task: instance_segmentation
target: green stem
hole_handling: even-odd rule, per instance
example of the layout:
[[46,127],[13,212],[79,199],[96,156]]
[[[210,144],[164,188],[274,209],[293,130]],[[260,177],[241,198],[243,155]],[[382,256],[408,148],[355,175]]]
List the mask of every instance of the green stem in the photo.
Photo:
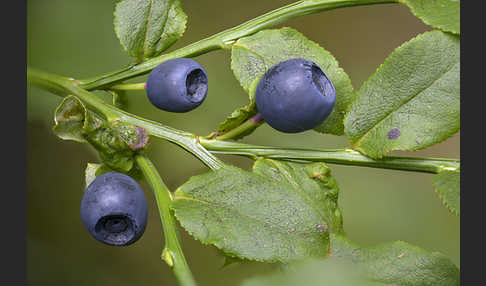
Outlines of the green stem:
[[151,187],[154,193],[160,216],[165,240],[165,246],[161,256],[173,270],[174,273],[181,286],[195,286],[196,283],[184,256],[179,239],[179,235],[174,217],[171,212],[170,207],[172,199],[171,194],[153,164],[148,158],[138,154],[135,158],[138,165],[143,173],[146,180]]
[[112,86],[111,85],[109,89],[111,90],[118,91],[128,91],[141,90],[145,90],[145,87],[146,83],[134,83],[130,84],[117,84]]
[[308,0],[306,1],[299,1],[274,10],[246,22],[237,26],[226,30],[174,51],[148,60],[139,64],[100,76],[80,81],[80,86],[87,90],[102,89],[119,82],[131,78],[148,73],[154,68],[161,63],[172,58],[189,57],[194,57],[211,51],[230,48],[232,43],[242,37],[248,36],[266,28],[273,26],[294,18],[333,9],[365,5],[392,3],[400,3],[397,0]]
[[48,73],[31,67],[27,67],[27,81],[39,87],[50,91],[53,93],[64,97],[71,94],[78,96],[87,106],[105,117],[109,121],[119,118],[118,111],[98,97],[79,87],[79,81],[54,74]]
[[225,133],[214,138],[216,140],[227,140],[232,139],[244,133],[254,129],[264,123],[264,122],[260,114],[258,114],[253,117],[249,119],[237,127]]
[[[431,173],[437,173],[445,169],[458,170],[461,161],[452,159],[393,157],[385,157],[379,160],[375,160],[365,156],[356,151],[348,149],[332,150],[316,150],[249,145],[241,143],[218,140],[209,140],[184,131],[178,130],[131,114],[104,103],[101,99],[76,85],[77,81],[35,70],[28,67],[27,72],[28,81],[59,95],[74,94],[94,109],[112,120],[118,119],[144,128],[149,134],[177,144],[191,153],[212,169],[218,169],[224,167],[224,163],[211,154],[230,154],[254,158],[261,157],[284,160],[301,161],[305,162],[316,161],[345,165],[363,166],[368,167]],[[233,135],[247,129],[249,124],[237,130]]]
[[461,161],[453,159],[433,158],[422,158],[404,157],[386,156],[379,160],[377,160],[367,157],[356,151],[349,149],[323,150],[318,150],[291,148],[284,148],[264,146],[259,146],[226,141],[201,139],[201,144],[213,153],[220,154],[238,155],[253,158],[263,157],[273,159],[294,161],[301,162],[323,162],[344,165],[348,165],[397,170],[420,172],[431,173],[435,174],[443,170],[459,170]]
[[167,140],[180,146],[191,153],[212,169],[219,169],[225,164],[209,152],[199,143],[198,137],[190,133],[172,128],[153,121],[142,118],[119,109],[102,101],[101,99],[89,92],[79,87],[76,80],[44,72],[28,67],[27,70],[27,77],[28,81],[40,87],[59,95],[64,96],[71,94],[75,95],[85,103],[93,110],[106,117],[109,122],[116,120],[120,120],[129,123],[145,128],[147,132],[151,135]]

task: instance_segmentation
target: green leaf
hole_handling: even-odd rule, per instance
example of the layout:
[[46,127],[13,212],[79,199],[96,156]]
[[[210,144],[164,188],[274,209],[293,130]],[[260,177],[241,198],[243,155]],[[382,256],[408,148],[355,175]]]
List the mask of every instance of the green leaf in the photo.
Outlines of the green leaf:
[[[217,131],[218,136],[223,134],[237,127],[254,116],[258,114],[254,97],[255,91],[258,83],[259,77],[250,85],[249,92],[248,90],[250,103],[249,104],[234,111],[231,115],[227,117],[225,121],[220,124]],[[246,130],[245,132],[238,135],[232,138],[233,140],[237,140],[251,134],[259,125],[255,125],[250,129]]]
[[331,234],[331,251],[332,255],[326,258],[305,260],[290,264],[285,271],[277,271],[269,275],[256,277],[245,280],[241,286],[282,286],[305,285],[374,286],[383,286],[387,285],[394,286],[455,286],[459,285],[459,270],[450,260],[440,253],[427,251],[420,248],[401,241],[382,244],[370,247],[361,247],[341,235]]
[[227,255],[250,260],[269,262],[286,262],[307,257],[318,257],[327,256],[329,249],[329,232],[342,233],[342,217],[337,205],[338,187],[327,166],[323,163],[301,164],[284,162],[266,159],[256,160],[252,173],[232,166],[193,177],[176,190],[172,207],[182,226],[193,236],[205,244],[212,244],[224,251]]
[[71,95],[66,97],[56,109],[55,114],[55,126],[52,128],[55,134],[62,139],[67,140],[71,140],[83,143],[89,142],[89,135],[95,130],[103,127],[106,123],[104,119],[99,115],[87,109],[81,101],[75,96]]
[[56,108],[54,120],[55,120],[55,125],[53,128],[54,133],[59,137],[64,140],[71,140],[82,143],[86,143],[87,141],[83,135],[84,120],[86,115],[86,109],[82,103],[76,96],[70,95],[63,99],[60,105]]
[[232,59],[231,66],[236,78],[238,79],[243,88],[247,91],[254,80],[260,77],[272,66],[282,61],[294,58],[303,58],[315,62],[324,72],[332,82],[336,90],[336,101],[334,109],[330,115],[322,124],[314,129],[319,132],[339,135],[343,135],[343,117],[355,96],[350,80],[346,73],[340,68],[337,61],[330,53],[295,30],[290,28],[285,27],[280,29],[264,30],[250,36],[241,38],[232,45]]
[[[85,171],[85,187],[88,187],[91,182],[97,177],[103,174],[110,172],[114,172],[117,171],[113,169],[106,165],[107,164],[88,163],[86,168]],[[143,179],[143,175],[141,171],[138,166],[139,165],[133,165],[133,166],[129,171],[123,172],[132,178],[137,181],[139,181]]]
[[444,170],[435,175],[433,183],[435,188],[436,193],[438,194],[441,199],[443,204],[447,207],[449,211],[453,213],[458,217],[460,213],[460,170]]
[[460,34],[460,0],[454,0],[400,0],[400,2],[408,6],[413,14],[420,19],[426,24],[432,27],[440,29],[447,32],[451,32],[456,34]]
[[113,170],[104,164],[90,163],[88,163],[86,168],[85,171],[85,187],[88,187],[95,178],[103,174],[108,172],[112,172]]
[[245,260],[234,257],[228,256],[224,256],[224,262],[220,269],[223,269],[231,265],[239,263],[247,263],[247,261]]
[[345,132],[352,145],[351,147],[373,158],[380,158],[393,150],[419,150],[443,141],[458,131],[460,127],[460,44],[459,37],[439,31],[431,31],[420,35],[399,47],[389,55],[385,61],[369,79],[361,86],[357,97],[344,121]]
[[371,281],[365,278],[360,268],[353,264],[340,260],[332,258],[322,259],[312,259],[291,264],[288,270],[283,271],[279,270],[269,274],[250,278],[245,280],[241,285],[244,286],[284,286],[307,285],[312,286],[321,285],[350,286],[381,286],[386,285],[381,283]]
[[119,2],[116,6],[114,14],[114,26],[116,34],[119,39],[121,44],[128,54],[136,58],[140,61],[157,56],[182,37],[186,27],[187,17],[183,11],[179,0],[124,0]]
[[103,165],[99,164],[93,163],[88,163],[86,168],[85,171],[85,187],[88,187],[91,183],[96,177],[96,171]]
[[447,257],[440,253],[436,252],[430,252],[402,241],[385,243],[370,247],[361,247],[342,236],[331,234],[331,249],[332,257],[347,260],[357,265],[365,271],[365,275],[371,280],[383,283],[387,285],[416,286],[456,286],[460,285],[460,274],[459,270]]
[[[114,170],[105,164],[89,163],[88,163],[86,168],[85,171],[85,187],[88,187],[95,178],[103,174],[110,172],[114,172],[116,170]],[[123,172],[126,174],[131,177],[135,180],[139,181],[143,179],[143,175],[137,165],[135,165],[127,172]]]

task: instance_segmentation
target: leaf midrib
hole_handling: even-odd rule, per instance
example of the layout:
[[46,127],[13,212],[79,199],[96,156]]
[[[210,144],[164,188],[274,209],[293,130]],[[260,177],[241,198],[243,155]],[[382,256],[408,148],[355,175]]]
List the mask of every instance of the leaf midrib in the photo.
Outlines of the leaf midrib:
[[[162,40],[162,36],[165,35],[167,28],[167,21],[169,20],[169,16],[170,12],[173,7],[173,1],[169,1],[168,4],[166,11],[166,14],[164,19],[164,23],[163,23],[161,32],[159,37],[155,43],[154,42],[154,47],[156,47],[158,43]],[[163,50],[163,47],[162,48]]]
[[145,58],[145,55],[147,43],[147,34],[149,29],[148,24],[151,16],[151,12],[152,8],[153,0],[149,0],[149,7],[147,15],[147,19],[146,19],[144,27],[145,27],[144,40],[142,51],[142,57]]
[[[279,170],[282,175],[282,177],[286,179],[294,192],[306,202],[306,205],[310,206],[314,213],[318,214],[319,218],[324,222],[325,222],[327,227],[330,227],[331,223],[326,220],[325,216],[321,213],[319,208],[315,208],[317,207],[313,204],[314,201],[310,195],[306,192],[300,190],[299,186],[295,181],[291,180],[291,177],[287,176],[287,172],[280,167],[275,161],[271,160],[268,162],[270,162]],[[329,214],[333,212],[329,209],[329,205],[325,204]]]

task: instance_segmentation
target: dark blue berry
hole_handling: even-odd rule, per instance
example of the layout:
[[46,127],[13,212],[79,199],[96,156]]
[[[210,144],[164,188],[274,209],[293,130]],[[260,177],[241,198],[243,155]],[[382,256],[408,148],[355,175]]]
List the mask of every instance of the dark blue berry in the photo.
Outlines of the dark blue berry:
[[321,69],[314,62],[303,59],[291,59],[279,63],[268,69],[258,82],[255,94],[256,105],[259,112],[265,121],[273,128],[283,132],[290,133],[300,132],[315,128],[327,118],[333,109],[336,97],[334,86]]
[[110,172],[99,176],[89,185],[84,194],[81,203],[81,219],[89,233],[97,240],[106,244],[115,246],[130,245],[139,239],[145,231],[148,213],[147,202],[144,194],[137,182],[130,177],[124,174],[114,172]]
[[163,62],[153,69],[150,74],[146,83],[146,90],[148,98],[153,105],[160,109],[171,112],[187,112],[199,106],[204,100],[206,96],[208,88],[208,81],[206,72],[201,65],[192,59],[188,58],[177,58]]

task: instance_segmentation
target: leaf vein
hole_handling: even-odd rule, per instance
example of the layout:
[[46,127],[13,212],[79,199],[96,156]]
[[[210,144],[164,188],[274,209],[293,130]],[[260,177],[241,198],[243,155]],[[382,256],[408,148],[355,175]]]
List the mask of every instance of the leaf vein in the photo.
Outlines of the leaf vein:
[[153,0],[150,0],[149,5],[147,17],[145,24],[144,40],[142,52],[142,58],[146,57],[145,56],[145,52],[147,44],[147,36],[149,28],[148,25],[149,25],[149,21],[151,13]]
[[428,85],[417,93],[409,98],[409,99],[405,101],[397,108],[388,113],[387,115],[365,132],[361,138],[353,144],[353,148],[356,148],[371,132],[371,131],[375,129],[383,122],[404,106],[431,87],[432,86],[439,80],[443,78],[443,76],[447,74],[456,66],[461,62],[457,61],[448,68],[445,72],[440,75]]
[[281,230],[287,234],[292,235],[298,237],[305,237],[311,233],[307,233],[309,232],[295,231],[291,232],[287,229],[277,224],[272,223],[250,215],[245,213],[243,213],[236,209],[226,205],[214,203],[191,197],[176,195],[175,197],[174,195],[174,200],[185,200],[194,201],[205,205],[228,209],[233,211],[244,217],[246,217],[254,220],[261,223],[276,227],[277,228]]
[[292,187],[292,188],[297,195],[305,200],[308,204],[320,217],[323,221],[326,221],[319,210],[312,203],[312,199],[306,192],[302,191],[300,191],[300,189],[297,183],[291,180],[291,177],[289,177],[287,172],[280,167],[275,161],[271,160],[269,160],[280,172]]

